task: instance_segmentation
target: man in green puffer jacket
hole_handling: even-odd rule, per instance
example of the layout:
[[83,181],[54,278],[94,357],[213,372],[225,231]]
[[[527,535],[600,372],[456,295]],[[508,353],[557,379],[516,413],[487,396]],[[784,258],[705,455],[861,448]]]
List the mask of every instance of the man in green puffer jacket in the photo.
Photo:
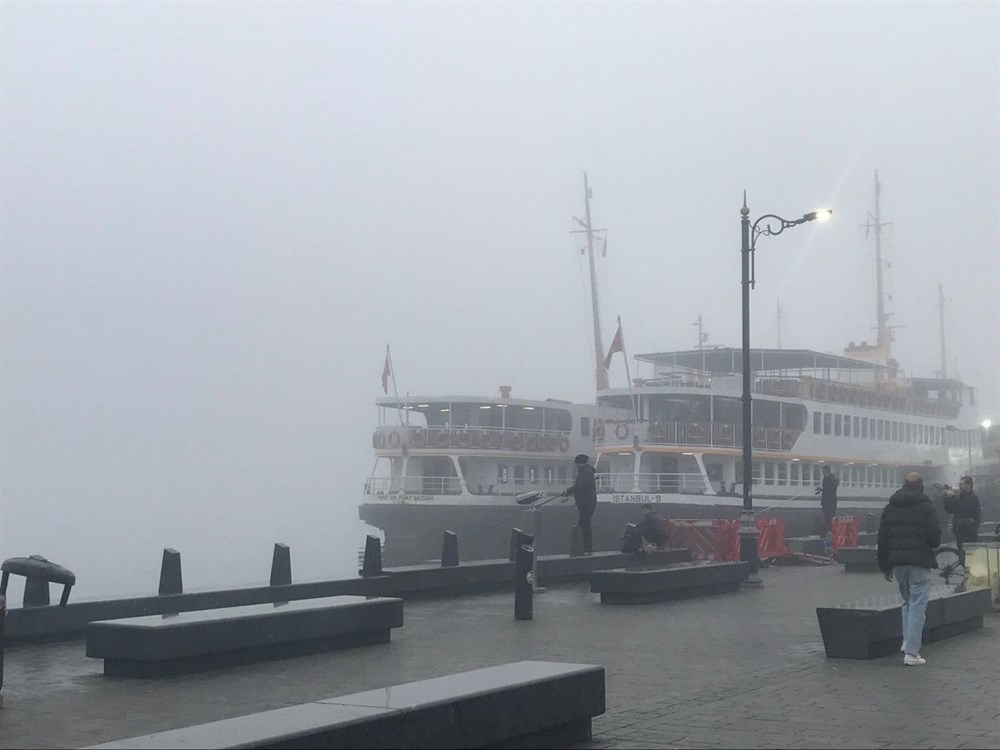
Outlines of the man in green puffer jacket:
[[888,581],[896,580],[903,600],[902,613],[904,665],[922,665],[927,661],[919,655],[927,603],[932,581],[930,570],[937,567],[935,552],[941,541],[941,524],[929,499],[924,493],[923,479],[919,473],[908,473],[902,488],[892,495],[882,515],[878,533],[878,559],[880,568]]

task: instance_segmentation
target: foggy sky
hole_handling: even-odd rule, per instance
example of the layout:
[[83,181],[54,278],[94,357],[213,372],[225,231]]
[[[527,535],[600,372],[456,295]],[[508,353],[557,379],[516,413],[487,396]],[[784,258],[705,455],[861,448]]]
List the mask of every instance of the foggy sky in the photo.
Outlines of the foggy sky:
[[[835,217],[759,241],[751,344],[776,346],[775,307],[781,297],[783,346],[839,352],[849,341],[875,340],[874,245],[861,228],[873,205],[873,170],[882,175],[888,287],[897,358],[909,374],[928,376],[940,368],[937,284],[946,286],[949,371],[980,390],[980,418],[1000,419],[1000,7],[996,2],[630,3],[7,3],[0,10],[0,557],[41,553],[77,571],[81,595],[154,587],[162,546],[181,550],[189,586],[266,579],[272,541],[290,543],[294,575],[346,575],[362,538],[356,508],[372,460],[370,445],[385,344],[391,344],[400,394],[489,394],[510,383],[515,397],[594,400],[587,271],[571,216],[582,216],[582,172],[590,173],[595,226],[609,228],[608,256],[598,262],[605,346],[620,314],[629,354],[695,346],[695,316],[703,314],[710,344],[739,346],[739,213],[745,188],[752,214],[777,213],[790,218],[825,205]],[[612,366],[612,385],[626,385],[621,359]]]

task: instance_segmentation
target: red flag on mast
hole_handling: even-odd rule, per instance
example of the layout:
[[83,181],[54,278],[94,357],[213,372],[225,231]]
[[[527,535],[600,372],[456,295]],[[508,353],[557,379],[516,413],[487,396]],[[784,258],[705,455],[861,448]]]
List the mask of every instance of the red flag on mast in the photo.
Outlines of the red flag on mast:
[[609,350],[604,362],[605,368],[609,366],[613,354],[617,352],[624,352],[623,340],[623,336],[620,321],[619,326],[613,339]]
[[383,391],[387,394],[389,379],[391,372],[391,370],[388,349],[387,350],[381,379]]

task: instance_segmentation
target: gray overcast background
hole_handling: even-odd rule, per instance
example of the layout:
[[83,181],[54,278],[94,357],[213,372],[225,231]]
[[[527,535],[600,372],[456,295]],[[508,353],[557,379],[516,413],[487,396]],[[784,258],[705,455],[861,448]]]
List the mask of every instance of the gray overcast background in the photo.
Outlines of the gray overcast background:
[[[777,298],[784,309],[783,346],[838,351],[850,340],[875,339],[874,246],[860,228],[873,205],[873,170],[882,177],[888,285],[897,359],[911,374],[930,375],[939,368],[937,284],[946,285],[949,371],[980,389],[982,417],[1000,418],[1000,224],[1000,6],[995,2],[390,3],[8,2],[0,4],[0,180],[2,184],[0,463],[0,557],[39,553],[76,570],[81,596],[155,589],[162,547],[181,550],[188,588],[267,579],[272,542],[290,543],[296,577],[348,574],[364,533],[355,511],[368,470],[385,344],[391,343],[400,392],[488,394],[509,383],[518,397],[594,399],[586,267],[571,217],[582,214],[582,171],[590,172],[596,226],[609,228],[608,255],[600,263],[605,346],[621,314],[629,353],[695,346],[694,320],[701,312],[712,344],[739,345],[739,208],[746,188],[752,212],[794,216],[823,205],[836,210],[831,223],[801,227],[759,243],[752,345],[775,346]],[[626,384],[620,357],[611,383]]]

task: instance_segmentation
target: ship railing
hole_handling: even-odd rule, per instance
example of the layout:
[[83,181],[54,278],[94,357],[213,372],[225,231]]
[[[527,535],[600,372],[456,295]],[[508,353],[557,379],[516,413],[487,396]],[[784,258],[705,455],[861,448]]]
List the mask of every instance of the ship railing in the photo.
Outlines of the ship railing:
[[549,429],[503,428],[491,427],[427,427],[385,426],[377,429],[373,436],[373,447],[377,450],[400,450],[404,444],[413,449],[464,450],[480,450],[567,453],[570,445],[569,431]]
[[461,494],[463,490],[463,483],[460,477],[452,476],[426,476],[418,475],[399,477],[375,477],[366,481],[364,489],[364,495],[395,495],[401,493],[409,495],[454,495]]
[[595,474],[598,494],[617,493],[675,493],[703,494],[706,489],[705,481],[701,473],[640,473],[628,472],[618,473],[607,472]]
[[[605,421],[594,431],[597,444],[630,444],[635,434],[641,443],[656,445],[673,445],[691,447],[742,448],[741,430],[734,424],[715,422],[691,423],[667,421],[640,422],[637,426],[634,422],[620,421]],[[777,451],[791,451],[802,430],[771,427],[754,427],[752,431],[753,447],[758,450]]]

